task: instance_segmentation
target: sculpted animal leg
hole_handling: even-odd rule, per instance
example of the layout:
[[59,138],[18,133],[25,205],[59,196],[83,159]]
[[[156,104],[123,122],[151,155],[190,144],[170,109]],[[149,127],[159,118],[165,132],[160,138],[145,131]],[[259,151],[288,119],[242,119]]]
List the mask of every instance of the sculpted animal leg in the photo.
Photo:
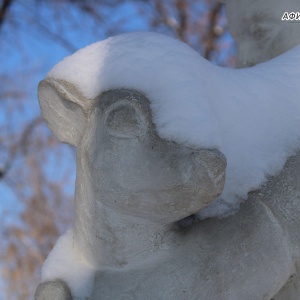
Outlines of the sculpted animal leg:
[[286,299],[293,300],[298,300],[300,297],[300,291],[299,274],[293,274],[286,283],[281,289],[276,296],[271,299],[275,300],[288,300]]
[[51,281],[50,281],[39,284],[39,285],[36,291],[34,299],[37,300],[73,300],[71,293],[69,288],[65,282],[59,279]]
[[294,267],[294,272],[287,282],[282,284],[282,287],[278,293],[271,299],[278,300],[296,300],[300,299],[300,277],[299,270],[300,260],[299,256],[300,250],[299,244],[300,238],[299,225],[300,227],[300,218],[299,220],[300,210],[300,151],[293,156],[290,157],[281,173],[271,179],[258,191],[250,194],[248,202],[258,200],[264,203],[272,212],[275,218],[284,230],[284,233],[289,242],[289,246],[292,256]]

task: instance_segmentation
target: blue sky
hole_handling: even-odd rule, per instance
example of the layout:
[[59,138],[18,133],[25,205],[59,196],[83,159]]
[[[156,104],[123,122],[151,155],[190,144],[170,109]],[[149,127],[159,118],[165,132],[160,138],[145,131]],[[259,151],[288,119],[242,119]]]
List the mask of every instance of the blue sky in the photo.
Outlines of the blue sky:
[[[37,6],[34,0],[16,1],[12,7],[7,18],[7,22],[2,28],[2,39],[0,43],[0,59],[1,65],[0,74],[8,75],[11,85],[6,88],[13,90],[19,90],[26,95],[22,102],[23,110],[15,109],[13,99],[8,99],[0,108],[0,136],[7,135],[9,130],[18,132],[28,122],[40,114],[38,102],[36,93],[38,82],[43,79],[52,66],[76,50],[106,37],[106,28],[97,28],[97,34],[91,29],[94,25],[90,18],[79,13],[77,9],[68,6],[68,11],[64,11],[67,7],[63,5],[59,25],[54,21],[55,15],[51,9],[51,4],[42,1]],[[1,227],[10,223],[19,224],[18,215],[23,207],[7,181],[0,180],[0,190],[1,200],[0,205]],[[118,23],[125,16],[131,20],[123,26],[123,31],[131,31],[137,28],[144,31],[146,27],[141,18],[136,17],[135,5],[125,3],[112,12],[110,8],[103,14],[110,18],[110,24]],[[60,160],[61,170],[53,169],[51,165],[57,165],[57,156],[49,154],[48,176],[53,178],[63,176],[66,169],[71,168],[73,172],[67,188],[71,195],[73,193],[75,177],[75,157],[67,146],[62,148],[62,156]],[[5,152],[0,154],[0,168],[7,159]],[[65,47],[64,42],[60,42],[60,38],[70,41],[71,47]],[[56,32],[58,38],[49,36],[48,31]],[[4,283],[0,279],[0,290],[4,291]],[[0,299],[4,299],[4,295],[0,292]]]

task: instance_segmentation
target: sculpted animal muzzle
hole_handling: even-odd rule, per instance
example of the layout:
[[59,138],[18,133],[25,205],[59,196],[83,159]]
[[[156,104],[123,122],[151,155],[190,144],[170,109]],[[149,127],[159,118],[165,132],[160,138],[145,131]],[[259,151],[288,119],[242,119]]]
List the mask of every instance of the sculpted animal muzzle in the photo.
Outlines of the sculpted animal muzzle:
[[207,180],[211,182],[211,187],[217,189],[216,193],[220,194],[223,188],[225,179],[225,173],[227,162],[226,164],[226,159],[222,152],[218,150],[214,149],[214,150],[207,149],[193,150],[192,148],[190,155],[192,161],[188,164],[184,164],[182,167],[182,176],[183,182],[187,182],[195,175],[197,182],[197,172],[205,172]]
[[[190,199],[189,206],[185,209],[192,214],[206,207],[219,197],[222,191],[225,183],[226,164],[227,165],[225,156],[218,150],[202,149],[189,149],[190,153],[184,154],[186,159],[180,160],[180,164],[179,173],[182,181],[181,186],[182,194],[185,194]],[[183,203],[187,203],[186,199]]]

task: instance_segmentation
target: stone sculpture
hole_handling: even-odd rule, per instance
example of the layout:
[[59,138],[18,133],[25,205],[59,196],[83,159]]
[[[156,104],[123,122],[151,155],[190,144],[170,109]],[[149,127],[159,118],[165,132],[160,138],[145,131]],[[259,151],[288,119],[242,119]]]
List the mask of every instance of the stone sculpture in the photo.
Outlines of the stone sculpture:
[[[230,31],[238,47],[237,67],[247,67],[255,65],[271,59],[300,44],[300,28],[297,23],[300,17],[299,10],[299,1],[295,0],[281,1],[250,1],[244,0],[240,1],[226,0],[226,8]],[[296,279],[293,275],[287,283],[273,300],[293,299],[297,299],[299,294],[299,278],[297,274]],[[280,178],[287,177],[278,182],[281,190],[283,181],[285,187],[299,186],[300,182],[296,163],[295,167],[291,168],[291,172],[285,172]],[[274,197],[282,197],[282,199],[287,199],[278,188],[274,194]],[[297,200],[294,200],[292,205],[297,205]],[[295,68],[298,62],[295,61]],[[296,197],[292,195],[288,197]]]
[[[234,39],[238,47],[237,67],[249,67],[268,60],[281,54],[294,47],[300,43],[300,32],[299,25],[300,17],[299,0],[289,0],[285,1],[277,0],[237,0],[226,0],[226,8],[230,32]],[[291,19],[284,17],[286,12],[288,16],[292,13],[295,13],[295,17]]]
[[[44,281],[38,288],[35,296],[35,300],[62,299],[165,299],[244,300],[263,299],[270,300],[284,286],[275,300],[295,300],[300,298],[299,278],[300,200],[300,155],[296,154],[289,159],[280,174],[269,179],[260,190],[250,193],[249,198],[235,215],[223,219],[211,218],[183,228],[181,220],[205,208],[218,198],[224,186],[226,163],[225,156],[216,148],[202,147],[175,139],[162,137],[157,125],[152,99],[158,92],[138,91],[125,85],[117,87],[112,86],[94,97],[89,97],[73,82],[49,76],[39,84],[39,97],[42,113],[53,133],[62,141],[77,146],[77,172],[75,198],[75,217],[73,229],[59,241],[46,262]],[[47,273],[48,268],[57,272]],[[55,268],[47,266],[57,263]]]

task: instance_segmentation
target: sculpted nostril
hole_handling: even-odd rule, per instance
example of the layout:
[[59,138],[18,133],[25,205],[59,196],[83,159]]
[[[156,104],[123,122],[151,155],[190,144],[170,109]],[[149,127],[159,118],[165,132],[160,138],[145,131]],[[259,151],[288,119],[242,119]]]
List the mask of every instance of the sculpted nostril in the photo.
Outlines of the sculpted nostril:
[[222,188],[224,184],[225,178],[225,172],[227,163],[225,157],[220,151],[216,150],[210,150],[206,149],[204,150],[200,150],[193,158],[193,160],[205,170],[206,175],[215,188]]
[[199,150],[195,149],[188,149],[189,151],[185,153],[181,157],[179,166],[179,170],[180,180],[182,184],[192,185],[206,182],[206,188],[210,188],[214,189],[210,192],[220,192],[223,187],[225,179],[226,159],[224,155],[220,151],[216,150],[200,149]]

